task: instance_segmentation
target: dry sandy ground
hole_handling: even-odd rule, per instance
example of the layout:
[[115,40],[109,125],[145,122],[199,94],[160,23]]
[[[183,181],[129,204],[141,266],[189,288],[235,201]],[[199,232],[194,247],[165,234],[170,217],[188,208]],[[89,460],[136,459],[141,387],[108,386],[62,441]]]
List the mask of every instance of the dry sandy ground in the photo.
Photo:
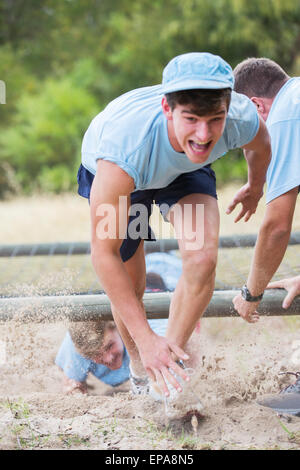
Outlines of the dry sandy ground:
[[[249,325],[238,318],[202,319],[200,334],[194,334],[192,345],[200,361],[192,383],[192,389],[201,399],[204,406],[202,419],[198,423],[198,430],[193,429],[189,420],[171,420],[166,418],[164,405],[154,403],[148,398],[137,398],[130,395],[128,382],[116,390],[102,385],[93,377],[89,378],[89,396],[63,396],[60,389],[61,373],[54,364],[55,355],[66,330],[66,324],[20,324],[13,322],[0,324],[0,449],[119,449],[123,450],[160,449],[300,449],[300,419],[292,417],[290,422],[257,404],[257,399],[267,393],[275,393],[281,387],[290,382],[289,376],[277,375],[283,371],[299,369],[299,353],[297,343],[300,339],[300,321],[299,317],[269,318],[263,317],[258,324]],[[2,222],[0,243],[89,240],[89,224],[85,201],[69,196],[58,198],[53,196],[15,200],[0,204]],[[222,215],[222,234],[255,232],[263,212],[262,206],[255,220],[250,225],[242,223],[237,229],[230,217]],[[223,191],[220,200],[221,211],[234,194],[230,188]],[[294,230],[299,230],[295,223]]]
[[157,449],[298,449],[300,442],[300,420],[293,417],[289,423],[271,411],[257,404],[255,400],[265,394],[275,392],[288,381],[287,377],[278,375],[281,371],[294,370],[292,344],[300,338],[299,329],[300,325],[298,319],[264,318],[260,319],[260,325],[248,325],[239,319],[203,319],[200,335],[194,334],[193,345],[201,362],[192,383],[192,389],[201,399],[204,406],[202,419],[198,423],[198,429],[194,431],[189,420],[171,420],[166,417],[164,405],[154,403],[148,398],[137,398],[130,395],[127,383],[115,390],[101,384],[94,377],[89,378],[90,396],[62,396],[60,389],[61,373],[53,363],[56,352],[66,328],[65,324],[31,325],[13,323],[0,325],[1,338],[7,343],[7,362],[1,366],[0,425],[0,449],[119,449],[124,450]]

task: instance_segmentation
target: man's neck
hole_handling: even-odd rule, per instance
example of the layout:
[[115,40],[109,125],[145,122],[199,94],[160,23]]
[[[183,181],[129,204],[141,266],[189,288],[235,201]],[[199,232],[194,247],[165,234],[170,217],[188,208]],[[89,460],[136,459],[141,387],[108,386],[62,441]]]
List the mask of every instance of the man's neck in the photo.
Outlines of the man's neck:
[[281,85],[276,94],[273,98],[263,98],[265,107],[265,112],[263,113],[261,113],[262,118],[266,121],[268,117],[270,111],[274,101],[276,97],[282,88],[288,81],[290,78],[289,76],[288,78],[282,81]]

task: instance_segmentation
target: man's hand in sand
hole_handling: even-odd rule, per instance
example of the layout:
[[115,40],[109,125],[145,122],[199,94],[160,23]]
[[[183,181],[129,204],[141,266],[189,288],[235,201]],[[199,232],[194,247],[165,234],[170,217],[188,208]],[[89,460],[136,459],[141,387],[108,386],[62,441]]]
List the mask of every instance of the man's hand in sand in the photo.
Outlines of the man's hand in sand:
[[238,295],[234,297],[233,301],[234,307],[235,309],[244,320],[250,323],[256,323],[259,319],[259,315],[256,309],[258,306],[260,302],[249,302],[243,299],[242,295],[238,293]]
[[[190,379],[189,378],[182,368],[177,364],[173,358],[174,357],[184,360],[189,359],[189,356],[179,347],[171,341],[152,332],[150,342],[148,337],[143,339],[139,338],[137,344],[142,362],[145,369],[153,381],[157,382],[162,392],[167,396],[169,396],[169,390],[167,384],[168,383],[175,387],[179,392],[183,390],[178,380],[178,376],[187,381]],[[172,373],[173,371],[177,377],[176,379]]]
[[87,394],[87,386],[86,382],[79,382],[73,379],[68,378],[66,375],[64,375],[62,384],[62,388],[63,394],[67,395],[78,394]]
[[285,298],[283,302],[282,307],[286,309],[289,308],[292,303],[292,302],[297,295],[300,295],[300,276],[296,276],[296,277],[284,279],[279,281],[275,281],[268,284],[267,289],[280,288],[286,289],[288,293]]

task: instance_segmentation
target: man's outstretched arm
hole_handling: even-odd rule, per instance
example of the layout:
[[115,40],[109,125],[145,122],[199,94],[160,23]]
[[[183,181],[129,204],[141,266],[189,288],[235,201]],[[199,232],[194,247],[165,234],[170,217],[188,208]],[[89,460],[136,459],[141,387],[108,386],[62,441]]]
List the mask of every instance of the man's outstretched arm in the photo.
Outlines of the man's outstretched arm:
[[134,183],[132,178],[118,166],[110,162],[99,160],[97,166],[97,172],[93,182],[91,193],[91,221],[92,225],[91,246],[92,262],[97,275],[110,300],[118,312],[130,335],[138,348],[142,362],[148,374],[157,381],[164,392],[168,394],[165,378],[179,390],[181,386],[170,372],[170,368],[185,380],[187,376],[183,370],[171,357],[172,352],[181,359],[188,359],[183,350],[176,345],[157,335],[152,331],[147,321],[145,313],[140,301],[136,295],[134,286],[125,268],[120,255],[120,248],[126,234],[128,219],[128,210],[130,206],[130,194],[134,189]]

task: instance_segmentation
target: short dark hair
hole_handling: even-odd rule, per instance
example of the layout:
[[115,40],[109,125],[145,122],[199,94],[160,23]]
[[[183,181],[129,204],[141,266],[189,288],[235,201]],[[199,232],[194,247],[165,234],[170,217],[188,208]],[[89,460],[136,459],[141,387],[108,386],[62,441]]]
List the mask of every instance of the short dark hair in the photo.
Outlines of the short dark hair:
[[104,339],[104,335],[107,330],[113,330],[117,327],[113,321],[98,320],[96,321],[87,321],[69,322],[68,328],[70,335],[75,347],[82,356],[86,357],[91,358],[96,352],[100,350]]
[[224,89],[205,89],[183,90],[165,94],[168,103],[172,111],[174,110],[177,104],[182,105],[190,105],[191,111],[193,113],[200,116],[209,115],[213,114],[219,111],[220,107],[225,100],[228,111],[229,107],[231,98],[231,88],[226,88]]
[[248,58],[236,66],[234,70],[235,83],[234,88],[236,92],[244,94],[251,98],[255,96],[269,98],[274,98],[282,86],[289,78],[287,74],[277,63],[270,59],[266,58]]

